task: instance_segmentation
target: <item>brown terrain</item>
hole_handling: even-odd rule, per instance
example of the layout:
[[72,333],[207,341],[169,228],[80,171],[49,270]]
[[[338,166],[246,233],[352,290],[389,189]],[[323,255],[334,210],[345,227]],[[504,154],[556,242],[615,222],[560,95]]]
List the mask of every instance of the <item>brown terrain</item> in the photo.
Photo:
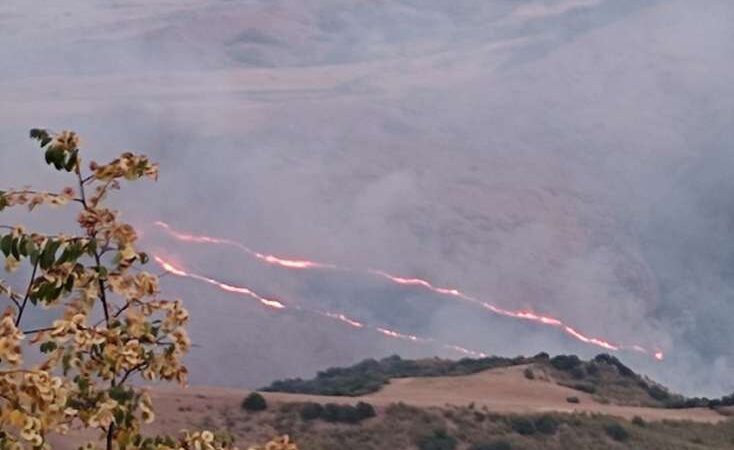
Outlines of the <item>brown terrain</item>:
[[[493,369],[472,375],[461,376],[418,378],[407,378],[392,380],[388,386],[374,394],[358,397],[319,396],[281,393],[262,393],[270,404],[310,402],[355,404],[360,401],[368,402],[375,406],[379,413],[388,405],[400,402],[420,408],[474,405],[498,414],[524,414],[554,412],[603,414],[630,420],[637,415],[647,421],[687,421],[705,423],[716,423],[726,420],[725,416],[713,410],[703,408],[681,409],[670,409],[603,404],[594,399],[592,395],[561,386],[548,379],[527,379],[523,374],[525,365],[506,368]],[[152,390],[156,410],[156,420],[150,431],[170,433],[176,433],[180,430],[225,423],[221,418],[230,418],[240,413],[242,401],[250,391],[243,389],[197,386],[184,389],[159,387]],[[83,435],[72,433],[68,436],[53,440],[54,448],[73,449],[81,443]],[[567,402],[567,397],[577,397],[581,403],[573,404]],[[227,430],[240,437],[235,430]]]

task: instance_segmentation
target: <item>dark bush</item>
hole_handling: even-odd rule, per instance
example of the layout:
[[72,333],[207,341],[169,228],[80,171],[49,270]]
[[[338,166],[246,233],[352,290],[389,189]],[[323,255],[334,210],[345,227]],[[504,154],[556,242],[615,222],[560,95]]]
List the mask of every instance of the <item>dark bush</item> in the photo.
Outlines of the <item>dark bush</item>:
[[592,362],[588,364],[587,363],[586,369],[587,373],[591,376],[595,376],[599,375],[600,372],[599,367],[596,363]]
[[502,440],[492,442],[488,443],[482,443],[476,444],[470,447],[469,450],[512,450],[512,445],[508,441]]
[[322,416],[324,409],[322,405],[318,403],[313,402],[309,402],[302,405],[300,409],[299,414],[302,419],[306,421],[318,419]]
[[636,375],[633,371],[622,363],[615,357],[608,354],[598,354],[593,360],[598,363],[602,363],[616,367],[618,371],[622,376],[629,377],[635,377]]
[[379,360],[368,359],[350,367],[344,368],[331,368],[317,373],[316,377],[310,380],[305,380],[298,378],[275,381],[269,386],[261,390],[272,392],[284,392],[322,395],[358,396],[376,392],[389,382],[390,378],[448,376],[467,375],[489,369],[513,366],[532,363],[532,359],[521,357],[514,358],[488,357],[477,359],[465,358],[457,361],[434,358],[418,360],[404,360],[397,356],[393,356]]
[[642,427],[646,426],[646,422],[639,416],[634,416],[632,420],[632,423],[637,426]]
[[574,396],[569,396],[571,397],[567,397],[566,400],[569,403],[578,404],[580,403],[580,399],[579,398]]
[[252,412],[262,411],[267,409],[267,403],[264,397],[260,394],[256,392],[251,392],[243,401],[241,405],[242,409]]
[[371,404],[364,402],[357,402],[356,409],[361,421],[362,420],[371,418],[376,416],[376,412],[374,408]]
[[543,415],[538,417],[533,421],[535,429],[542,434],[551,435],[555,434],[559,426],[558,422],[553,416],[549,415]]
[[580,366],[572,369],[571,369],[570,373],[573,378],[579,380],[584,379],[586,376],[586,372],[582,366]]
[[526,379],[530,380],[534,380],[535,378],[534,372],[530,368],[526,368],[524,371],[524,375]]
[[455,450],[457,446],[457,440],[453,437],[447,434],[446,430],[435,430],[431,435],[425,436],[419,439],[417,443],[419,450]]
[[[360,401],[356,406],[335,404],[331,403],[324,405],[319,415],[324,421],[352,424],[358,423],[368,418],[375,417],[376,413],[372,405]],[[316,412],[313,410],[312,414]]]
[[510,425],[513,431],[517,433],[525,436],[534,434],[536,431],[533,421],[525,417],[512,417],[510,420]]
[[645,382],[645,388],[648,394],[654,399],[660,401],[668,401],[671,396],[669,392],[665,389],[657,385],[649,385]]
[[630,436],[628,431],[624,427],[618,423],[614,422],[609,424],[605,426],[605,430],[606,434],[614,440],[619,442],[623,442],[628,440]]
[[559,355],[550,359],[550,364],[555,368],[559,370],[566,371],[570,371],[577,367],[581,365],[581,360],[575,355]]

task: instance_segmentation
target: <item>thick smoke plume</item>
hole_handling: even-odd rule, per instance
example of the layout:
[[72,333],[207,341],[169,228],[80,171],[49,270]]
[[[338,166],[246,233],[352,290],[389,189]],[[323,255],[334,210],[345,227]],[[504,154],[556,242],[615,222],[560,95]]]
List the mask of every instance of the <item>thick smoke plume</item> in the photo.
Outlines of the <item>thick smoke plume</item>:
[[[162,164],[162,180],[155,186],[137,186],[119,198],[129,220],[144,229],[146,244],[198,273],[313,308],[345,312],[350,317],[490,353],[576,352],[588,357],[599,350],[547,328],[483,314],[421,290],[400,287],[370,276],[313,272],[296,274],[250,260],[235,250],[177,243],[151,225],[161,219],[182,229],[242,241],[258,251],[429,279],[513,310],[524,308],[559,317],[577,329],[618,342],[634,341],[666,352],[663,363],[633,352],[618,355],[630,365],[688,394],[718,395],[734,390],[730,374],[734,367],[734,274],[732,153],[734,108],[734,4],[728,1],[553,0],[439,1],[293,0],[207,1],[119,0],[114,2],[5,0],[0,7],[0,187],[52,181],[40,178],[44,166],[25,135],[32,126],[76,129],[86,138],[85,148],[101,161],[128,147],[150,154]],[[194,382],[253,386],[284,376],[306,375],[327,366],[385,354],[458,356],[450,350],[380,337],[298,313],[278,315],[194,281],[168,277],[164,287],[185,298],[194,318],[193,337],[198,344],[190,359]],[[53,211],[34,224],[51,229],[61,218]],[[24,215],[3,215],[2,222],[29,221]]]

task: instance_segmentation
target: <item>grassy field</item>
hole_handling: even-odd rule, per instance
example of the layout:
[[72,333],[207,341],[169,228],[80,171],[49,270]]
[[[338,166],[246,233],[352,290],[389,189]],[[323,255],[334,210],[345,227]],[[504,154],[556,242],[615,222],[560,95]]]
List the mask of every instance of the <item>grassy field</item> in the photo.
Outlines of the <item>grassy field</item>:
[[271,406],[266,411],[252,412],[241,410],[215,411],[203,419],[201,425],[229,430],[243,445],[276,434],[289,434],[297,440],[302,450],[368,450],[391,449],[446,450],[534,450],[538,449],[563,450],[643,449],[648,450],[699,449],[734,449],[734,424],[727,422],[716,424],[671,421],[647,422],[637,418],[630,421],[596,414],[568,414],[500,415],[472,405],[463,407],[419,408],[399,403],[379,409],[377,416],[351,424],[339,423],[318,418],[304,418],[302,412],[309,403],[285,403]]

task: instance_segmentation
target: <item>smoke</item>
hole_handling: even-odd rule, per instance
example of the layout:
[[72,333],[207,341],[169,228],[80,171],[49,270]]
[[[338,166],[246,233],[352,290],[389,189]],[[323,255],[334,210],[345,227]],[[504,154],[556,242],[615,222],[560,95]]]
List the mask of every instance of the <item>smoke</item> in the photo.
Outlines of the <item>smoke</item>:
[[[427,279],[512,310],[526,308],[560,318],[582,332],[620,343],[636,342],[665,351],[664,363],[631,352],[618,355],[632,366],[690,394],[718,395],[734,390],[728,374],[734,366],[732,280],[731,211],[731,124],[734,114],[732,4],[724,0],[698,1],[435,1],[291,0],[175,2],[126,0],[104,3],[81,0],[46,6],[45,2],[10,0],[0,5],[0,58],[8,63],[0,65],[0,177],[3,186],[23,185],[43,174],[43,164],[24,134],[32,126],[78,129],[92,158],[102,161],[127,148],[143,151],[162,163],[162,179],[154,186],[132,186],[117,198],[128,219],[144,228],[146,244],[197,273],[289,302],[345,313],[348,317],[490,353],[575,352],[589,357],[598,351],[555,330],[488,314],[418,289],[398,287],[376,277],[350,272],[295,273],[262,265],[236,250],[178,243],[149,226],[160,218],[180,228],[246,242],[257,251]],[[300,313],[279,314],[190,280],[166,277],[165,289],[186,299],[193,316],[194,349],[189,360],[194,382],[254,386],[282,376],[307,375],[325,366],[386,354],[459,356],[443,348],[388,339]],[[52,230],[65,216],[47,212],[37,219],[4,213],[1,222],[22,221]]]

